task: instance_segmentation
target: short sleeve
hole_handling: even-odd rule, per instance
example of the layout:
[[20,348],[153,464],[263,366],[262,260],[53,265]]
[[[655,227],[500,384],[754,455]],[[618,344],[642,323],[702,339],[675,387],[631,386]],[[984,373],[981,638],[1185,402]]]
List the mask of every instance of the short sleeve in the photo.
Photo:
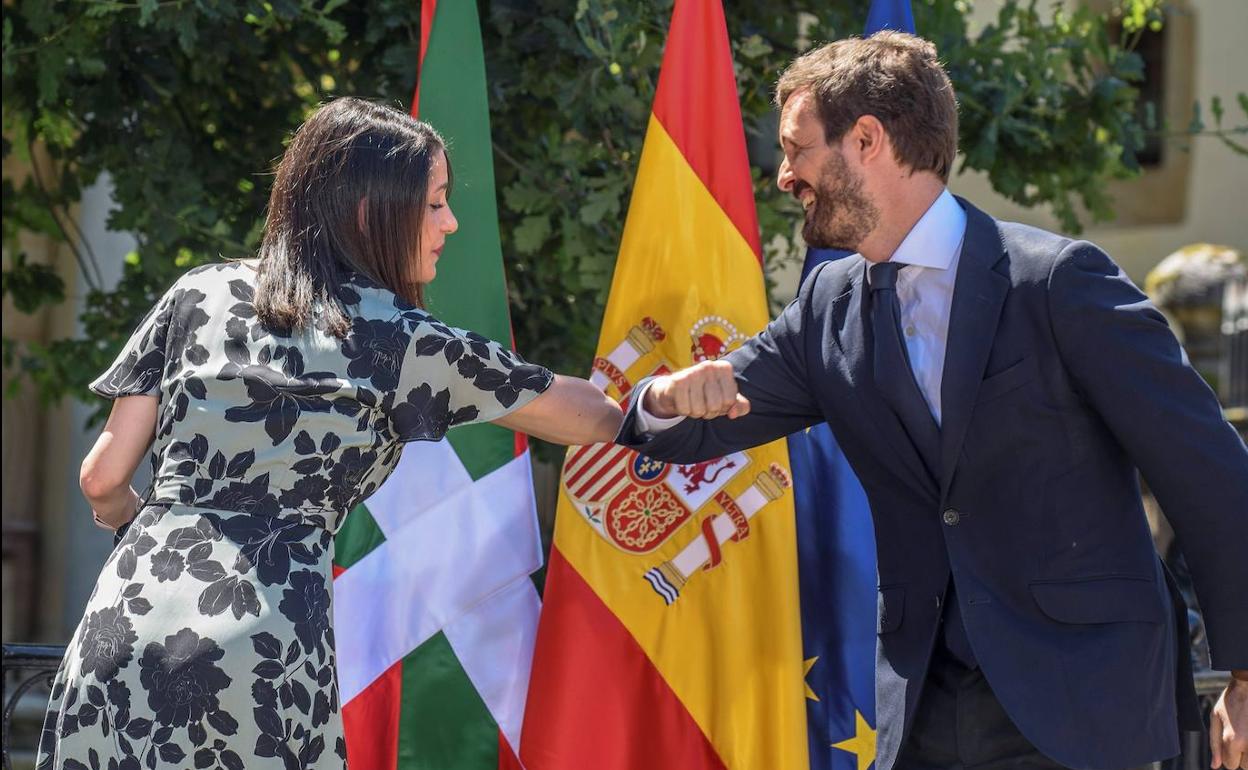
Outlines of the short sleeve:
[[166,344],[167,332],[173,312],[174,297],[171,290],[151,309],[127,342],[111,366],[89,385],[90,390],[98,395],[111,399],[127,396],[142,395],[155,395],[159,393],[166,361]]
[[493,341],[473,332],[452,328],[428,316],[414,330],[407,348],[391,413],[391,420],[398,438],[403,441],[440,439],[450,427],[496,420],[527,404],[550,386],[554,375],[544,367],[527,363],[521,357]]

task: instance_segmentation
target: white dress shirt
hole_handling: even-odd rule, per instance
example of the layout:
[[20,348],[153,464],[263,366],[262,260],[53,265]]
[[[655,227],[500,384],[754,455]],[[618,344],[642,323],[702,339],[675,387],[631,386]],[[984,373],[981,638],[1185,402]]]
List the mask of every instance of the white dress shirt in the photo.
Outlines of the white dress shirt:
[[[903,337],[916,381],[937,423],[941,422],[941,391],[949,322],[958,264],[967,221],[966,213],[946,188],[912,228],[889,260],[909,266],[899,272],[896,287]],[[639,404],[637,426],[640,433],[658,433],[680,422],[684,417],[657,418]]]

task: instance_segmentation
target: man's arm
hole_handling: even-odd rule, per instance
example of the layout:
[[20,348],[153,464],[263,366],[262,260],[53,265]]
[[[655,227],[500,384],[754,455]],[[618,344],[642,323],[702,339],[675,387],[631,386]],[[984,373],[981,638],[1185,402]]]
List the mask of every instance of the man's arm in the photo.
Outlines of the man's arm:
[[1248,755],[1248,448],[1223,416],[1215,395],[1191,365],[1161,314],[1099,248],[1085,242],[1073,242],[1063,251],[1050,274],[1049,297],[1053,329],[1063,360],[1085,398],[1090,402],[1144,475],[1173,528],[1193,576],[1206,627],[1213,667],[1234,672],[1232,681],[1215,706],[1209,727],[1214,766],[1240,767]]
[[1248,519],[1248,448],[1225,419],[1213,391],[1192,367],[1161,314],[1100,249],[1086,242],[1073,242],[1061,253],[1050,275],[1049,298],[1053,328],[1063,361],[1085,399],[1093,406],[1145,477],[1174,529],[1191,571],[1205,617],[1214,665],[1223,669],[1248,669]]
[[[643,380],[634,390],[617,442],[637,449],[656,459],[678,462],[696,462],[766,443],[804,428],[823,419],[811,392],[804,335],[809,324],[805,308],[814,280],[813,274],[792,304],[762,332],[719,361],[702,363],[672,374]],[[690,418],[672,424],[670,417]]]

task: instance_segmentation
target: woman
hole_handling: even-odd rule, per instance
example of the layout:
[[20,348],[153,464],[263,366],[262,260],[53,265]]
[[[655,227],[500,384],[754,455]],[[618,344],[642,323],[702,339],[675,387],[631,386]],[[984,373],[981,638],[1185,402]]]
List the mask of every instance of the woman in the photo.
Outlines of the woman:
[[[82,466],[81,485],[99,523],[113,529],[134,521],[106,564],[54,683],[37,766],[134,770],[166,765],[231,768],[342,767],[345,762],[330,615],[332,539],[350,509],[376,489],[396,465],[404,441],[439,440],[451,426],[488,421],[562,444],[612,441],[622,417],[618,406],[585,380],[555,376],[477,334],[448,327],[422,310],[423,287],[433,279],[445,239],[459,226],[447,202],[452,180],[443,141],[430,127],[392,109],[345,97],[325,105],[297,131],[277,170],[258,262],[211,265],[180,277],[140,326],[111,369],[91,389],[116,401],[104,431]],[[130,479],[152,442],[153,488],[144,501],[131,489]]]

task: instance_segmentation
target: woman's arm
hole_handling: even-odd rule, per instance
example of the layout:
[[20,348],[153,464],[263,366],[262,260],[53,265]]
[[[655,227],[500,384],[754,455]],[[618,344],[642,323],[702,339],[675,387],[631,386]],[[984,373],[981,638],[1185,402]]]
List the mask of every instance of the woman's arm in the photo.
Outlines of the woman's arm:
[[84,460],[80,470],[80,487],[91,506],[96,523],[103,527],[114,530],[126,523],[135,515],[139,497],[131,487],[132,477],[153,442],[158,410],[158,397],[142,395],[117,398],[102,433]]
[[495,421],[499,425],[553,443],[569,445],[581,445],[614,441],[624,415],[620,406],[587,380],[557,374],[550,387],[527,404]]

